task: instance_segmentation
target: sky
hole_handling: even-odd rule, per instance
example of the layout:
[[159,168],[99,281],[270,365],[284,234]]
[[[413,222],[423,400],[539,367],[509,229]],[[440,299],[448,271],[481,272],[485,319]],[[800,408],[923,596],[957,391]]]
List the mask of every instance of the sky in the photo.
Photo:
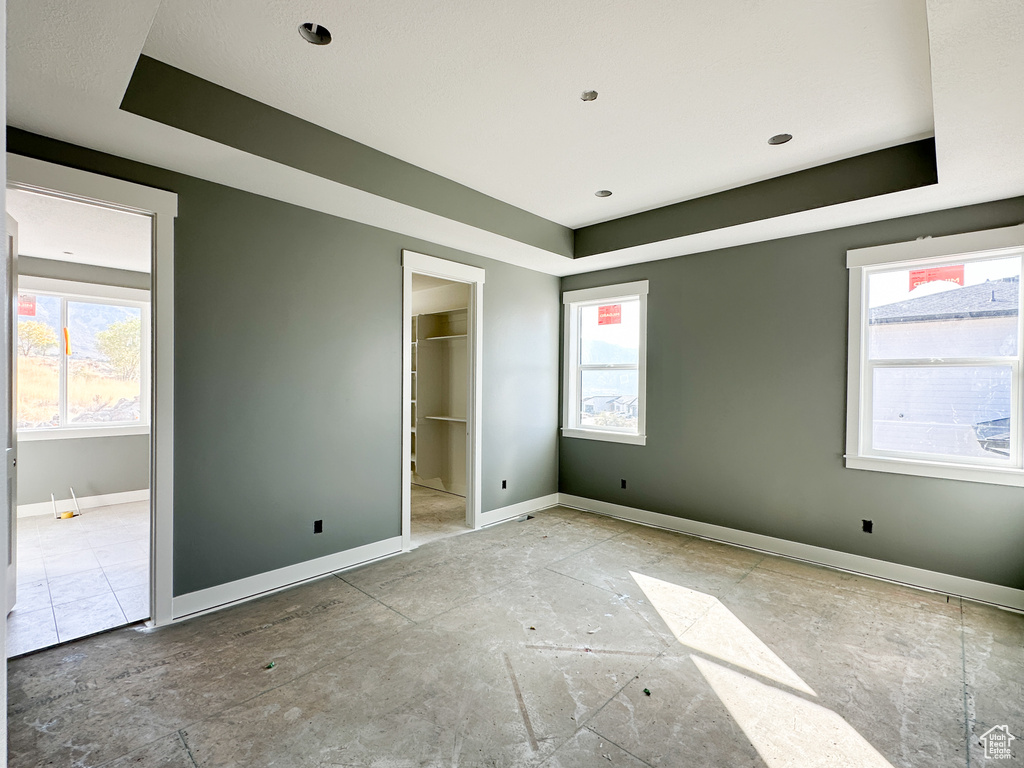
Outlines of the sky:
[[[893,271],[872,273],[869,277],[869,307],[871,308],[928,295],[947,290],[955,290],[961,287],[953,283],[944,283],[934,282],[925,284],[911,291],[908,268]],[[1015,256],[1007,258],[991,259],[964,262],[964,287],[1012,276],[1019,276],[1021,271],[1021,256]]]
[[[610,302],[597,305],[586,305],[581,308],[581,315],[583,334],[584,339],[591,341],[601,341],[620,346],[636,349],[638,345],[639,333],[639,300],[624,302]],[[597,325],[598,306],[621,304],[621,322],[617,324]]]

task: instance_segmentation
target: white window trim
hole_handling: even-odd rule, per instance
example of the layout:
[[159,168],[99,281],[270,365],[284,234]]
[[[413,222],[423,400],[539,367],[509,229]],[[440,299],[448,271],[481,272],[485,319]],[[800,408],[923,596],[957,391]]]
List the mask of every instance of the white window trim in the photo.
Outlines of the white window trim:
[[[563,425],[561,433],[564,437],[569,437],[637,445],[646,445],[646,402],[647,314],[648,280],[563,292],[564,324],[564,350]],[[640,306],[639,321],[638,390],[638,425],[636,433],[603,428],[583,427],[578,424],[575,405],[577,401],[577,381],[578,341],[577,314],[573,310],[574,306],[613,302],[617,300],[628,300],[639,297]]]
[[[969,261],[1019,255],[1024,247],[1024,224],[1012,227],[935,238],[927,237],[910,242],[891,244],[847,251],[847,265],[849,272],[849,333],[848,356],[847,429],[845,464],[847,468],[957,480],[1024,487],[1024,467],[991,466],[981,463],[954,463],[916,457],[873,454],[866,450],[871,405],[866,402],[868,388],[864,386],[864,375],[868,369],[866,341],[863,324],[867,311],[867,276],[878,269],[919,268],[952,260]],[[1024,447],[1019,423],[1024,412],[1021,401],[1021,372],[1017,369],[1012,390],[1013,408],[1017,418],[1011,421],[1011,438],[1018,463],[1024,460]],[[1024,332],[1020,332],[1019,343],[1024,347]],[[1024,311],[1018,321],[1024,325]],[[1019,367],[1019,355],[1012,364]]]

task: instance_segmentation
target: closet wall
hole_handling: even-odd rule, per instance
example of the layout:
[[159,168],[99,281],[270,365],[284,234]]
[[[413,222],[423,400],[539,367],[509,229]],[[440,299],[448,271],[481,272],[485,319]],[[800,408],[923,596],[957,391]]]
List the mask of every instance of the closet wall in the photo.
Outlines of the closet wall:
[[412,358],[412,483],[464,496],[466,492],[466,463],[468,368],[468,344],[467,340],[469,289],[467,285],[413,275]]

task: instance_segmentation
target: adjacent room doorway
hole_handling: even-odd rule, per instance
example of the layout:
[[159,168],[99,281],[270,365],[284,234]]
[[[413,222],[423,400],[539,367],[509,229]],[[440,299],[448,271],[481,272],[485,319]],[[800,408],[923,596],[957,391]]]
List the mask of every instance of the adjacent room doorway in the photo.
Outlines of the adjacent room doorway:
[[403,316],[403,415],[402,536],[405,549],[478,527],[480,507],[480,423],[482,300],[484,270],[407,251],[403,253],[404,280]]
[[18,224],[18,249],[10,339],[13,359],[18,491],[8,523],[16,548],[11,554],[17,588],[7,619],[7,656],[28,652],[134,622],[165,623],[171,619],[171,502],[173,378],[173,221],[177,206],[175,194],[56,165],[9,154],[7,204]]
[[15,655],[150,618],[150,523],[151,329],[150,292],[153,227],[149,216],[14,186],[7,193],[8,212],[18,222],[19,252],[15,263],[14,382],[18,453],[13,541],[17,546],[15,603],[7,621],[9,655]]

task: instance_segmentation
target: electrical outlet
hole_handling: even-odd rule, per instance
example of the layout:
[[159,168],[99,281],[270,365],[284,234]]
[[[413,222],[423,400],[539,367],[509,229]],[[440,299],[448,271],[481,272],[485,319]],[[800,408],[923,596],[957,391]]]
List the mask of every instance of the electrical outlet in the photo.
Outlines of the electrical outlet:
[[627,483],[626,479],[621,479],[621,489],[627,489]]
[[862,531],[869,534],[873,533],[873,521],[865,519],[862,522]]
[[318,534],[323,532],[323,520],[315,520],[313,524],[313,533]]
[[501,489],[506,491],[507,487],[507,480],[502,480],[501,483]]

